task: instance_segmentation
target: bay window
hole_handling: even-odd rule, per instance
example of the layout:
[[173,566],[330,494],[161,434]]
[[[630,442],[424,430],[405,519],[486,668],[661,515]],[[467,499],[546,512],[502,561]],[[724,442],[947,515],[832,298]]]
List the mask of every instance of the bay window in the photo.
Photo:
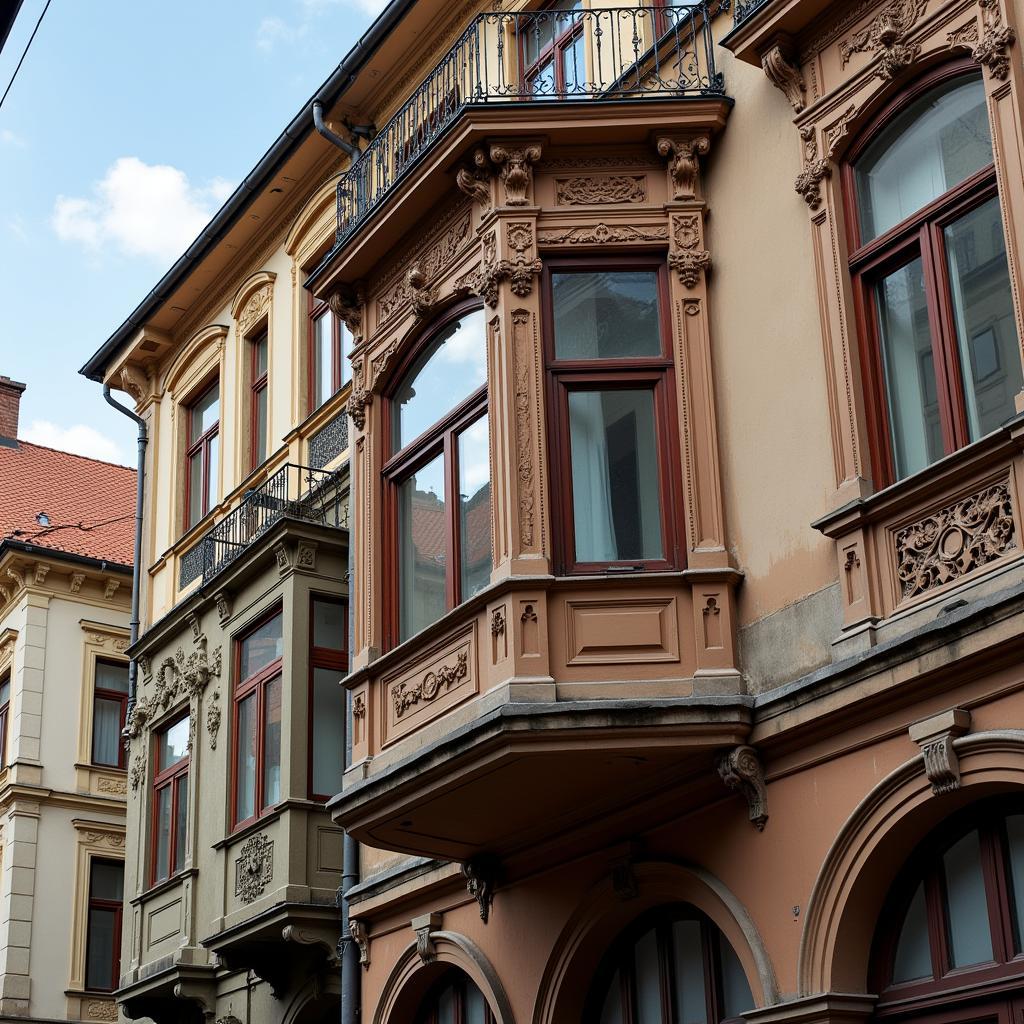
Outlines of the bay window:
[[128,664],[98,659],[95,666],[92,735],[92,764],[124,769],[126,765],[126,753],[121,735],[125,725],[128,694]]
[[99,992],[113,992],[118,986],[120,959],[124,865],[122,861],[91,858],[89,868],[89,888],[86,939],[86,972],[85,985],[88,990]]
[[185,715],[156,733],[156,760],[153,786],[151,883],[155,884],[168,878],[184,867],[186,851],[188,810],[189,749],[189,717]]
[[933,71],[886,108],[865,131],[843,172],[852,250],[850,260],[861,338],[876,485],[883,486],[919,471],[940,458],[988,434],[1015,413],[1014,399],[1023,382],[984,87],[980,73],[968,66],[952,65]]
[[309,412],[315,411],[342,388],[348,379],[348,358],[352,345],[352,336],[340,318],[333,314],[326,301],[318,301],[310,294],[310,305],[308,322]]
[[310,712],[309,733],[310,795],[312,799],[325,800],[340,791],[344,763],[345,694],[341,681],[347,673],[347,605],[339,599],[315,596],[311,603],[310,667]]
[[389,396],[388,457],[384,470],[393,540],[393,560],[396,570],[389,601],[389,637],[392,644],[407,639],[489,584],[491,569],[491,500],[486,378],[486,343],[483,311],[453,310],[424,338],[411,363]]
[[249,341],[250,353],[250,468],[254,469],[263,463],[267,456],[268,410],[268,334],[266,329]]
[[547,261],[545,296],[553,487],[557,508],[555,528],[561,570],[569,572],[622,571],[681,567],[675,509],[681,507],[669,331],[665,319],[667,284],[662,261],[623,258],[614,263]]
[[186,409],[187,423],[185,488],[186,530],[191,528],[209,512],[216,500],[219,450],[219,384],[215,380]]
[[282,614],[279,609],[256,626],[236,644],[235,682],[233,702],[233,821],[236,827],[247,824],[271,809],[281,800],[282,679],[283,643]]

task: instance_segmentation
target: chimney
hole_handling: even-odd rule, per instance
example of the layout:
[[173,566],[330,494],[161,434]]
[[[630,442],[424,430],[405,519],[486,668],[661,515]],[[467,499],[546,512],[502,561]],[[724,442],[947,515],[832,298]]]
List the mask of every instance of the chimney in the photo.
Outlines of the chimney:
[[12,380],[8,377],[0,375],[0,443],[16,440],[18,429],[20,400],[27,385]]

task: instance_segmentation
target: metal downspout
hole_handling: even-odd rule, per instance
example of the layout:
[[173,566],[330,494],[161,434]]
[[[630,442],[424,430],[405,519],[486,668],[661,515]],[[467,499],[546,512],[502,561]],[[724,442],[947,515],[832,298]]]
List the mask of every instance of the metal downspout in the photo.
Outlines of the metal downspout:
[[[138,641],[140,620],[139,614],[142,549],[143,508],[144,494],[145,460],[148,439],[148,433],[145,421],[133,411],[112,397],[109,385],[103,384],[103,399],[111,406],[135,422],[138,428],[137,443],[137,479],[132,581],[130,632],[130,642],[133,646]],[[130,714],[136,700],[137,666],[136,658],[132,657],[129,663],[127,712]]]

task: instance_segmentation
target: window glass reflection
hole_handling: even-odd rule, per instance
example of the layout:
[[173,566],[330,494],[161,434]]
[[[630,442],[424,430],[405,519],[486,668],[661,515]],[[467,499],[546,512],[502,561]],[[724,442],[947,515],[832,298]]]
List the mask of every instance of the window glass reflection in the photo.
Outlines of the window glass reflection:
[[446,495],[443,454],[411,474],[398,488],[400,634],[403,641],[442,616],[446,607],[446,560],[447,542]]

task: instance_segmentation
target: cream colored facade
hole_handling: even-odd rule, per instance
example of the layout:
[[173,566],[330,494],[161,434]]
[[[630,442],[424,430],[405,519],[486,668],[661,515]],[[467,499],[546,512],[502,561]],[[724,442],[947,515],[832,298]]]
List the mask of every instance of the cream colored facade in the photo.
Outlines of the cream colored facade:
[[7,725],[5,766],[0,774],[0,844],[3,866],[0,894],[0,1018],[4,1020],[65,1020],[114,1021],[119,1018],[113,996],[86,989],[86,950],[90,866],[94,858],[122,863],[125,855],[126,771],[92,765],[93,694],[98,660],[127,664],[131,572],[50,553],[40,547],[33,555],[5,552],[0,569],[6,581],[0,591],[0,677],[9,676],[11,688]]

